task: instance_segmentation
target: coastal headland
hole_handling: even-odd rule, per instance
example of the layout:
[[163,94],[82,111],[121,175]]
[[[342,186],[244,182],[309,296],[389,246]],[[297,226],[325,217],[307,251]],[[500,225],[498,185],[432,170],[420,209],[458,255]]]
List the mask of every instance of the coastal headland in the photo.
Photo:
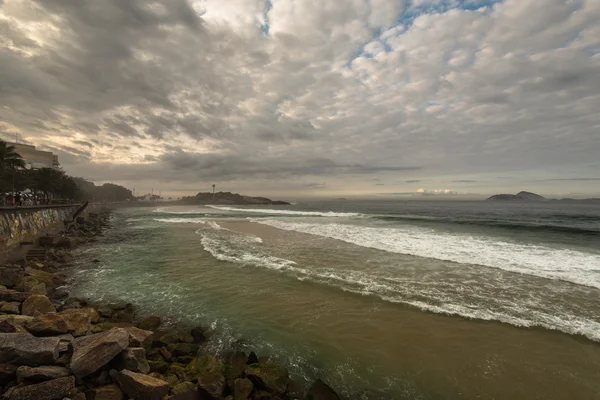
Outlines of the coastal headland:
[[35,253],[36,257],[30,257],[15,264],[0,267],[0,392],[6,400],[41,399],[45,400],[133,399],[137,400],[184,399],[280,400],[293,399],[336,400],[341,398],[326,384],[318,379],[305,394],[289,376],[286,367],[271,362],[267,355],[231,350],[215,354],[210,351],[211,333],[204,327],[165,326],[160,317],[152,316],[141,319],[137,317],[138,311],[132,303],[107,304],[69,296],[69,283],[66,272],[73,268],[74,258],[72,251],[78,245],[91,244],[110,227],[110,215],[104,212],[96,219],[60,235],[61,239]]

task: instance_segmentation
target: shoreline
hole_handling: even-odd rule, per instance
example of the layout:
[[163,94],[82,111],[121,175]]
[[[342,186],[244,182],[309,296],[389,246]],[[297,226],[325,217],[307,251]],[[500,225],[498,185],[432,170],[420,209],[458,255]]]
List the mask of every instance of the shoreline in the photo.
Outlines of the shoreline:
[[269,362],[268,357],[258,357],[253,351],[248,354],[233,349],[215,354],[208,350],[207,345],[210,341],[208,330],[201,326],[188,329],[178,326],[164,328],[159,317],[136,318],[136,310],[131,303],[110,304],[89,302],[85,299],[71,297],[66,275],[74,261],[70,250],[81,244],[93,242],[106,229],[110,228],[109,213],[105,212],[93,223],[87,222],[83,230],[69,235],[69,247],[48,249],[44,260],[26,261],[0,267],[0,393],[6,400],[35,399],[61,400],[65,398],[76,400],[133,398],[138,399],[199,399],[268,400],[304,399],[335,400],[341,398],[320,379],[313,383],[307,393],[302,393],[290,378],[286,368]]

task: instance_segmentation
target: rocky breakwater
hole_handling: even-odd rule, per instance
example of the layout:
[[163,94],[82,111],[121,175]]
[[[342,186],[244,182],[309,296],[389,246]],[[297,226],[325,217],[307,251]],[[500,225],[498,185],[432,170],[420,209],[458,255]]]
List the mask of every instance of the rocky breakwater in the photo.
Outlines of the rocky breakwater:
[[[134,307],[130,304],[90,304],[86,300],[70,297],[65,287],[65,277],[59,270],[72,260],[68,249],[51,249],[44,261],[0,267],[0,392],[5,400],[118,400],[129,399],[142,400],[179,399],[284,400],[289,399],[338,400],[338,395],[322,381],[317,380],[307,393],[301,393],[290,378],[286,369],[252,353],[248,354],[238,351],[212,355],[207,349],[208,334],[201,326],[191,329],[163,328],[160,317],[137,319]],[[89,240],[91,236],[87,233],[77,241]]]

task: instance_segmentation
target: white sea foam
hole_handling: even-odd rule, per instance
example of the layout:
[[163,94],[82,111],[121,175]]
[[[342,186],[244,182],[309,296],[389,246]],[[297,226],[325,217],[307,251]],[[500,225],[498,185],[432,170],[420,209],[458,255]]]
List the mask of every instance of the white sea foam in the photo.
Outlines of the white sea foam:
[[165,219],[155,218],[154,221],[166,223],[188,223],[201,224],[205,224],[208,222],[210,222],[205,219],[201,218],[171,218]]
[[254,221],[281,229],[306,233],[340,240],[357,245],[392,252],[461,263],[486,266],[519,273],[532,275],[545,278],[562,280],[591,287],[600,288],[600,254],[596,254],[567,249],[557,249],[545,246],[503,241],[493,237],[473,236],[444,233],[429,229],[416,227],[380,228],[341,224],[321,224],[258,219]]
[[205,250],[218,259],[243,265],[268,269],[290,274],[299,280],[324,284],[345,291],[363,295],[376,296],[385,301],[405,304],[430,312],[488,321],[497,321],[521,327],[532,327],[537,326],[572,334],[583,335],[594,341],[600,341],[600,323],[584,316],[568,315],[564,310],[555,315],[519,304],[508,304],[489,302],[486,306],[470,304],[456,304],[448,293],[441,293],[436,289],[430,290],[425,286],[419,287],[419,295],[431,298],[430,302],[415,300],[412,286],[409,281],[399,284],[402,280],[387,280],[383,277],[374,275],[370,272],[301,266],[294,261],[267,255],[247,245],[253,241],[248,236],[240,235],[225,237],[214,237],[198,230],[197,234],[202,234],[201,242]]
[[268,268],[278,270],[299,270],[293,266],[297,264],[292,261],[267,255],[257,254],[247,251],[241,251],[229,246],[226,240],[209,236],[205,234],[202,236],[201,243],[204,249],[210,253],[214,257],[219,260],[232,262],[241,264]]
[[197,209],[192,210],[182,211],[172,210],[168,208],[158,208],[152,211],[155,213],[172,214],[178,215],[197,214],[201,214],[205,212],[205,211]]
[[333,211],[325,212],[301,211],[278,209],[261,209],[239,208],[220,206],[208,205],[207,207],[223,211],[231,211],[247,213],[258,213],[274,215],[306,216],[333,217],[356,217],[362,215],[358,213],[354,213],[332,212]]

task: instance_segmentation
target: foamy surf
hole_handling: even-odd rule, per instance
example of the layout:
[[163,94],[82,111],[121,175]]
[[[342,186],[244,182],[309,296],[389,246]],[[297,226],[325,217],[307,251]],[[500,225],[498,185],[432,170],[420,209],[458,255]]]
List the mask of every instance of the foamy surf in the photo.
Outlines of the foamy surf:
[[297,211],[293,210],[275,209],[261,209],[239,208],[230,207],[224,206],[208,205],[207,207],[223,211],[235,212],[250,213],[256,213],[274,215],[304,216],[329,217],[356,217],[362,215],[358,213],[350,213],[327,211],[329,212]]
[[317,224],[258,219],[252,221],[285,230],[301,232],[335,239],[360,246],[396,253],[405,254],[466,264],[480,265],[544,278],[560,280],[600,289],[600,255],[567,249],[557,249],[539,245],[533,245],[499,240],[498,238],[461,235],[438,232],[430,229],[408,226],[393,228],[379,228],[340,224]]
[[186,223],[201,224],[205,224],[210,221],[208,221],[203,218],[167,218],[169,219],[161,218],[156,218],[153,220],[157,222],[168,223]]
[[[410,281],[378,275],[375,271],[366,272],[300,265],[294,261],[266,254],[253,246],[255,237],[236,233],[218,236],[217,231],[210,235],[204,230],[199,230],[195,233],[202,235],[201,244],[216,259],[246,266],[268,269],[288,274],[301,281],[309,281],[345,291],[365,296],[375,296],[387,302],[405,304],[428,312],[486,321],[496,321],[520,327],[540,327],[576,335],[581,335],[595,341],[600,341],[600,323],[584,316],[571,315],[568,311],[555,309],[558,315],[545,312],[537,303],[535,307],[501,302],[484,304],[456,304],[460,300],[451,292],[441,292],[436,288],[430,288],[425,285],[414,288]],[[429,300],[415,300],[416,295]]]

